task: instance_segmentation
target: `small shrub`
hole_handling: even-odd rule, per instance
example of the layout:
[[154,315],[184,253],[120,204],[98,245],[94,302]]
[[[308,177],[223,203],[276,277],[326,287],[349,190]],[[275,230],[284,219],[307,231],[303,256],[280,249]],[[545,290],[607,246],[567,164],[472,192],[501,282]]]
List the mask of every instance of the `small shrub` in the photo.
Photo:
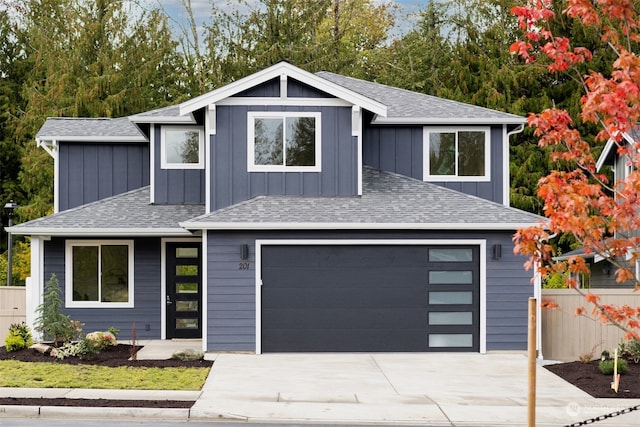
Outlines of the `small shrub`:
[[623,357],[627,358],[637,364],[640,363],[640,341],[633,339],[629,341],[624,342],[619,345],[619,354]]
[[89,358],[96,355],[99,351],[97,348],[95,348],[91,342],[86,340],[82,340],[77,342],[67,342],[59,348],[52,350],[52,355],[61,360],[70,357]]
[[5,338],[5,342],[6,350],[9,352],[16,351],[28,347],[22,337],[15,335],[13,336],[8,336]]
[[177,352],[172,355],[172,359],[176,360],[185,361],[194,361],[201,360],[205,357],[203,352],[187,349],[182,351]]
[[43,340],[52,340],[54,346],[72,340],[78,329],[72,323],[70,317],[61,313],[62,305],[61,294],[62,292],[56,275],[52,274],[45,286],[43,297],[43,301],[36,309],[38,316],[35,321],[35,330],[43,334]]
[[30,346],[33,344],[31,331],[29,327],[23,322],[19,324],[15,323],[11,324],[9,328],[9,333],[5,339],[5,343],[7,351],[16,351]]
[[112,326],[107,329],[108,332],[110,333],[117,339],[118,334],[120,333],[120,329]]
[[[599,369],[601,373],[605,375],[609,375],[613,374],[614,370],[614,359],[607,359],[599,361]],[[625,359],[618,358],[617,371],[620,374],[624,374],[628,371],[628,367]]]
[[110,332],[104,332],[96,331],[98,332],[93,332],[86,335],[85,340],[87,341],[95,348],[99,351],[111,346],[116,346],[117,342],[115,336]]

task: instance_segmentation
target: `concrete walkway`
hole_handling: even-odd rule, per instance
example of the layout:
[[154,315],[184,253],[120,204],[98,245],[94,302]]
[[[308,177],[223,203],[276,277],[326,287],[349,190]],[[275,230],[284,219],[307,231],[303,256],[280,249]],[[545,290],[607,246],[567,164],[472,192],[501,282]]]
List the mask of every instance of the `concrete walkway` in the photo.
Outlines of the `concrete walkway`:
[[[492,352],[484,355],[463,353],[299,354],[207,354],[207,358],[216,359],[202,392],[33,389],[0,389],[1,396],[143,399],[198,400],[191,409],[76,408],[0,406],[0,420],[4,417],[50,417],[148,419],[177,419],[197,421],[234,420],[279,423],[287,422],[404,424],[442,426],[526,426],[527,404],[527,356],[520,352]],[[537,426],[561,426],[640,404],[640,399],[594,399],[538,365],[537,372]],[[597,426],[640,426],[640,410],[598,423]]]

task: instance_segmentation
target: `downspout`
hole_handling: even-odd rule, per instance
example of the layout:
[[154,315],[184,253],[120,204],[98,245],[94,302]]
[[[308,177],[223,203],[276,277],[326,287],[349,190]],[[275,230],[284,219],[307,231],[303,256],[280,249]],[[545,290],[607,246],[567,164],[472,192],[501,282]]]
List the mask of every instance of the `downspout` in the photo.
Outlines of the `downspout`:
[[[535,267],[533,280],[534,290],[534,297],[536,300],[536,346],[538,354],[538,359],[543,360],[544,359],[542,345],[542,312],[541,308],[542,296],[542,277],[539,271],[539,266]],[[524,130],[525,124],[521,124],[511,131],[506,133],[506,155],[508,160],[509,153],[508,152],[510,136],[520,133]],[[509,201],[510,180],[507,180],[505,188],[505,200]],[[507,177],[509,173],[508,169],[509,161],[507,161],[502,163],[507,165],[504,177]]]
[[510,155],[509,149],[510,145],[510,137],[515,134],[522,132],[524,129],[524,124],[519,124],[516,128],[509,132],[506,132],[507,125],[504,125],[504,134],[503,148],[504,152],[503,159],[503,205],[508,207],[510,204],[510,177],[509,173]]

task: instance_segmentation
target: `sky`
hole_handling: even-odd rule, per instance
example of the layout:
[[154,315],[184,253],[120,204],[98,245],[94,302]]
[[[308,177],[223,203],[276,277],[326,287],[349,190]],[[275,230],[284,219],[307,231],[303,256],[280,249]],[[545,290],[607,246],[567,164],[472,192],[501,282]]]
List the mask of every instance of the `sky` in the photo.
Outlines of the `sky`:
[[[391,0],[400,7],[400,12],[396,22],[397,32],[403,33],[410,29],[413,21],[409,15],[414,12],[424,9],[428,4],[430,0]],[[196,23],[199,26],[208,21],[210,16],[211,1],[223,10],[233,7],[237,7],[238,2],[231,0],[191,0],[191,5],[193,10]],[[176,28],[186,27],[186,18],[183,6],[181,0],[139,0],[139,3],[157,6],[159,5],[164,9],[174,22]],[[249,5],[254,4],[259,4],[258,0],[246,0]],[[374,2],[382,2],[379,0],[374,0]]]

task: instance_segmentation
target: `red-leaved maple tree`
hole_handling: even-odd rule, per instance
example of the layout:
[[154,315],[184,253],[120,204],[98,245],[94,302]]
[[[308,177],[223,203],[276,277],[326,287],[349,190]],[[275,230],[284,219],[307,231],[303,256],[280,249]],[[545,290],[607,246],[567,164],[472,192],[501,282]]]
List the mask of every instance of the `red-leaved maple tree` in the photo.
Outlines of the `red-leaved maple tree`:
[[[526,268],[538,268],[542,275],[571,272],[565,283],[583,294],[587,302],[593,306],[593,312],[601,321],[612,323],[626,331],[626,338],[640,339],[640,307],[604,305],[595,294],[580,289],[576,277],[582,273],[589,274],[589,267],[582,256],[574,256],[567,259],[554,259],[554,249],[550,242],[553,236],[565,233],[572,235],[583,246],[585,255],[597,254],[614,264],[617,283],[633,281],[636,291],[640,289],[636,265],[640,265],[640,101],[640,58],[633,50],[640,41],[640,17],[636,8],[640,3],[632,0],[567,0],[562,3],[563,19],[579,20],[585,27],[600,33],[601,48],[612,50],[616,54],[609,75],[587,70],[593,58],[592,51],[582,46],[572,46],[572,39],[553,34],[551,22],[559,18],[553,10],[561,2],[549,0],[530,0],[512,10],[525,36],[511,45],[510,51],[522,57],[527,63],[535,61],[546,63],[549,73],[567,73],[580,82],[584,92],[581,102],[581,121],[598,125],[599,132],[594,140],[601,146],[610,140],[614,141],[613,153],[626,162],[624,175],[612,182],[596,168],[597,160],[590,145],[576,128],[569,114],[564,110],[553,108],[528,116],[528,124],[533,128],[541,146],[551,148],[554,160],[571,167],[553,171],[539,182],[538,194],[544,201],[545,224],[519,230],[514,237],[516,252],[529,256]],[[585,311],[581,307],[576,314],[581,314]]]

